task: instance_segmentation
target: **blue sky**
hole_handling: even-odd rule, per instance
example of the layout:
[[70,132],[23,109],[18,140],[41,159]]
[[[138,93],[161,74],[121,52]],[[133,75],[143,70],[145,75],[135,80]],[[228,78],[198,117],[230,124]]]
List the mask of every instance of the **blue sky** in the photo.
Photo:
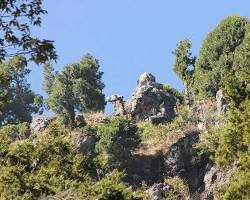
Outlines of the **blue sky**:
[[[51,39],[55,41],[55,45],[59,58],[54,67],[58,71],[66,64],[76,62],[86,53],[90,53],[100,61],[101,69],[104,73],[103,80],[106,84],[105,95],[118,94],[129,97],[135,85],[139,75],[144,72],[150,72],[155,75],[158,82],[169,84],[180,90],[182,89],[181,81],[176,77],[172,70],[172,65],[174,61],[174,57],[171,52],[176,47],[176,43],[182,39],[189,38],[193,40],[193,46],[192,50],[194,55],[198,55],[201,44],[206,35],[225,17],[234,14],[245,16],[250,18],[250,0],[178,0],[70,0],[43,0],[44,4],[44,8],[48,10],[49,14],[43,17],[43,23],[41,28],[32,30],[34,34],[42,38]],[[32,89],[41,94],[44,94],[41,88],[42,78],[42,66],[31,66],[33,70],[29,77],[29,81],[32,85]],[[110,105],[107,108],[107,112],[111,112]]]

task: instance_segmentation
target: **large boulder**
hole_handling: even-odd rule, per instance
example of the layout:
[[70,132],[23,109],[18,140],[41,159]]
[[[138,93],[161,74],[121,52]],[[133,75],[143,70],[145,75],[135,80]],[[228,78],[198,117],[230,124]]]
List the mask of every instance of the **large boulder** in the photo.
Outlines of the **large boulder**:
[[121,96],[113,95],[107,100],[113,104],[114,114],[119,115],[124,115],[124,114],[128,115],[133,119],[137,121],[144,120],[148,120],[152,121],[156,123],[161,123],[167,121],[171,121],[175,115],[176,99],[174,95],[169,93],[164,90],[162,84],[157,83],[154,76],[150,73],[144,73],[138,79],[136,88],[134,89],[131,97],[125,102]]
[[92,133],[90,134],[80,134],[80,133],[76,135],[75,140],[76,141],[74,141],[77,148],[80,153],[85,154],[89,154],[93,152],[94,150],[97,139],[97,135]]
[[32,121],[30,125],[30,129],[34,132],[40,132],[44,131],[47,127],[49,123],[52,119],[52,117],[49,117],[40,115],[38,116],[34,116],[32,119]]

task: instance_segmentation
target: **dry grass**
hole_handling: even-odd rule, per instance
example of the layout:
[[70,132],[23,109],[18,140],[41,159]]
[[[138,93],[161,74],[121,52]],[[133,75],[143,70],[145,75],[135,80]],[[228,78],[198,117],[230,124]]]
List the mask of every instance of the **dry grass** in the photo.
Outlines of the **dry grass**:
[[179,139],[197,130],[196,126],[192,124],[188,123],[184,124],[180,127],[179,127],[172,123],[167,124],[163,124],[155,126],[148,122],[140,122],[137,126],[141,129],[141,133],[142,143],[138,149],[134,152],[135,154],[146,155],[153,155],[161,151],[167,151],[171,145],[175,143]]
[[27,142],[29,140],[25,139],[21,139],[23,140],[16,140],[12,142],[11,142],[10,146],[14,146],[21,145]]
[[101,123],[109,121],[109,117],[103,112],[92,112],[84,114],[85,119],[87,123],[88,124],[92,124]]

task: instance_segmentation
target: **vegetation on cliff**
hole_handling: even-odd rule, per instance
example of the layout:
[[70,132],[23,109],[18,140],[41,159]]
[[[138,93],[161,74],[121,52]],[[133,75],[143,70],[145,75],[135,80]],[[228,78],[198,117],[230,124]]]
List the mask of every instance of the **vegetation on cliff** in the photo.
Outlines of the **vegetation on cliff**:
[[[120,116],[106,116],[103,112],[106,104],[103,92],[104,86],[98,60],[88,53],[78,62],[66,65],[60,72],[54,72],[52,59],[57,58],[52,42],[48,40],[42,41],[32,38],[20,40],[11,29],[15,28],[27,34],[30,25],[41,25],[39,15],[47,12],[40,7],[42,1],[24,1],[22,5],[16,1],[2,1],[0,8],[10,14],[10,23],[2,22],[6,36],[0,43],[0,62],[9,56],[5,44],[23,47],[24,52],[15,55],[9,60],[0,63],[0,199],[8,200],[57,199],[76,199],[129,200],[150,199],[153,194],[159,199],[190,199],[201,198],[205,182],[205,176],[210,166],[218,168],[229,167],[233,171],[229,179],[209,195],[225,200],[249,199],[250,183],[250,83],[250,26],[249,19],[236,15],[227,17],[205,38],[197,58],[191,54],[191,40],[185,39],[179,42],[173,53],[176,59],[172,69],[183,82],[185,92],[181,93],[172,87],[151,81],[146,91],[150,91],[150,95],[160,97],[164,94],[165,106],[159,107],[164,109],[176,102],[170,120],[166,123],[164,116],[158,124],[152,124],[152,117],[156,118],[161,116],[150,116],[153,111],[158,114],[162,112],[153,108],[142,118],[147,120],[140,121],[125,113]],[[31,90],[26,78],[30,71],[27,67],[28,59],[38,63],[44,63],[44,80],[43,87],[48,96],[45,100]],[[33,115],[42,113],[44,106],[57,114],[44,125],[43,131],[35,131],[30,125]],[[217,112],[215,106],[216,93],[220,90],[224,93],[226,104],[226,112]],[[32,20],[21,25],[19,20],[23,13],[26,20]],[[78,115],[85,119],[85,123],[77,123]],[[85,152],[81,151],[80,145],[90,146]],[[157,87],[160,92],[155,95],[153,87]],[[143,80],[137,91],[145,86]],[[171,100],[171,104],[167,104],[167,96]],[[170,165],[173,169],[164,172]],[[162,181],[163,189],[158,183]],[[145,98],[149,94],[144,91]],[[142,99],[136,98],[135,103]],[[137,107],[146,112],[145,108]],[[152,192],[152,187],[157,189]],[[195,142],[196,148],[192,148]]]

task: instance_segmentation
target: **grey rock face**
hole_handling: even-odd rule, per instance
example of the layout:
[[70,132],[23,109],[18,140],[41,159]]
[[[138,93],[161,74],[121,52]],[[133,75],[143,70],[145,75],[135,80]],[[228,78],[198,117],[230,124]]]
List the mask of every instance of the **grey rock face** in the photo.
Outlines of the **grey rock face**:
[[174,191],[173,187],[170,185],[166,183],[158,183],[160,184],[155,184],[148,189],[147,192],[151,200],[165,200],[165,199],[169,193]]
[[84,154],[88,154],[92,152],[93,152],[97,138],[98,137],[94,134],[89,134],[85,135],[79,134],[75,137],[75,144],[78,149],[80,153]]
[[108,96],[107,101],[112,103],[114,112],[114,115],[122,115],[126,114],[125,108],[124,105],[125,107],[124,103],[123,96],[115,95],[113,95],[109,97]]
[[216,166],[212,166],[210,170],[207,171],[204,177],[204,190],[201,194],[200,198],[203,200],[211,200],[215,199],[213,192],[216,188],[217,187],[228,183],[230,175],[233,170],[233,168],[221,169],[216,168]]
[[160,123],[164,121],[170,121],[175,115],[174,108],[176,104],[176,98],[171,94],[163,90],[162,85],[155,82],[155,78],[152,74],[148,73],[144,73],[138,79],[136,88],[134,89],[131,97],[127,101],[123,101],[123,97],[115,95],[111,96],[108,100],[113,104],[114,110],[114,114],[119,115],[124,115],[124,114],[128,115],[133,119],[137,121],[144,120],[150,120],[150,116],[154,119],[159,118],[155,122]]
[[199,140],[199,132],[195,132],[190,134],[185,137],[180,139],[174,144],[170,148],[164,155],[165,167],[166,172],[165,173],[166,176],[180,176],[184,180],[186,180],[190,190],[192,192],[201,190],[203,185],[203,178],[206,172],[206,167],[209,162],[209,159],[207,155],[200,155],[202,156],[197,155],[194,146]]
[[227,107],[227,103],[225,98],[223,94],[223,91],[222,90],[218,90],[218,92],[216,94],[217,110],[220,115],[222,113],[223,115],[226,111]]
[[35,118],[34,116],[30,125],[31,130],[35,132],[40,132],[44,131],[47,127],[52,118],[51,117],[41,116],[35,116]]

